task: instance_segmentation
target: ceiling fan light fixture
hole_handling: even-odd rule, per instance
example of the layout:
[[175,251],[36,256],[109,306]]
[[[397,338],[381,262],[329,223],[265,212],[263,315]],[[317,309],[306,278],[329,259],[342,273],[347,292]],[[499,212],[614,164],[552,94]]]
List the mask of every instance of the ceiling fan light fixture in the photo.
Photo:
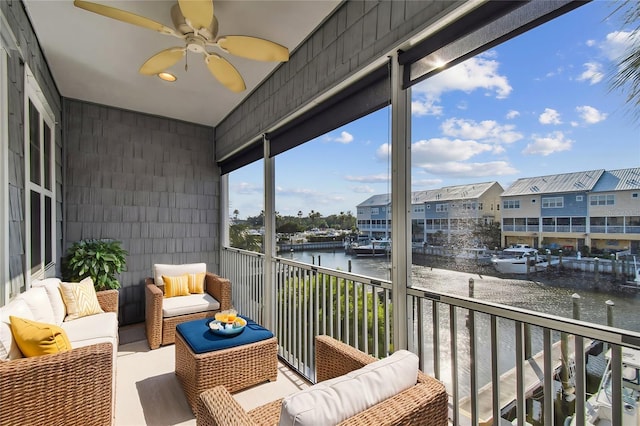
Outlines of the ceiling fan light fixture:
[[166,72],[161,72],[157,74],[158,77],[163,80],[169,82],[175,82],[177,79],[177,77],[173,74]]

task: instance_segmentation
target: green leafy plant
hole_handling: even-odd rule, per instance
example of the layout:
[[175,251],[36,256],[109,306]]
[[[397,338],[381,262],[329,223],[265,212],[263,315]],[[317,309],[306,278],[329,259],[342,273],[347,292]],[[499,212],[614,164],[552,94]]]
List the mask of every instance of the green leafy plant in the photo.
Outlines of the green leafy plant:
[[65,280],[73,282],[78,282],[87,277],[91,277],[94,283],[96,291],[112,289],[118,289],[121,285],[115,276],[126,270],[126,257],[129,253],[121,248],[121,242],[116,240],[108,240],[88,239],[75,242],[68,250],[64,263],[63,276]]

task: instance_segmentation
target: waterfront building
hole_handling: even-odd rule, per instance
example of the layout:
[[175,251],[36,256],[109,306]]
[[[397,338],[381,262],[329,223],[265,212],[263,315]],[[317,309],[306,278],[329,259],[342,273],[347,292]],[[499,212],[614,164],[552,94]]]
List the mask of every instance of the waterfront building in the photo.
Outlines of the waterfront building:
[[472,233],[478,225],[486,225],[500,221],[500,198],[503,188],[498,182],[473,183],[465,185],[449,186],[437,189],[413,192],[412,197],[412,241],[417,242],[423,242],[428,244],[447,245],[454,243],[465,246],[472,246],[477,244],[473,239]]
[[[476,224],[489,224],[500,220],[500,198],[503,188],[498,182],[490,182],[451,186],[428,190],[411,192],[411,209],[412,239],[413,243],[428,244],[450,244],[455,240],[469,240]],[[357,206],[357,225],[360,232],[372,238],[389,238],[391,233],[391,201],[390,194],[378,194],[368,198]],[[467,241],[465,245],[473,245],[473,241]]]
[[357,205],[357,227],[361,234],[365,234],[371,239],[389,238],[391,231],[391,194],[379,194],[370,197],[361,203]]
[[595,253],[624,252],[638,253],[640,242],[640,167],[612,171],[596,170],[517,179],[502,195],[502,237],[504,246],[519,243],[527,244],[537,248],[560,248],[570,251],[579,250],[586,245]]

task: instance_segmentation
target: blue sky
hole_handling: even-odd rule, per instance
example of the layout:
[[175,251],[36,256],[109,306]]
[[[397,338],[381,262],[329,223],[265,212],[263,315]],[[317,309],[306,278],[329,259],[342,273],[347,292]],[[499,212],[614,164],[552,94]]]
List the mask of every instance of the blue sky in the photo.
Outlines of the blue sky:
[[[640,122],[634,120],[622,93],[610,91],[610,77],[615,68],[615,62],[635,34],[621,27],[620,19],[606,19],[612,11],[612,2],[597,0],[466,61],[413,87],[412,94],[412,191],[479,182],[498,181],[505,189],[518,178],[597,169],[617,169],[640,166]],[[276,210],[282,215],[296,215],[299,210],[306,216],[312,210],[327,215],[350,211],[355,215],[357,205],[372,195],[390,192],[389,136],[390,130],[390,109],[385,108],[276,157]],[[241,218],[257,215],[262,209],[262,161],[232,173],[230,177],[230,215],[237,209]]]

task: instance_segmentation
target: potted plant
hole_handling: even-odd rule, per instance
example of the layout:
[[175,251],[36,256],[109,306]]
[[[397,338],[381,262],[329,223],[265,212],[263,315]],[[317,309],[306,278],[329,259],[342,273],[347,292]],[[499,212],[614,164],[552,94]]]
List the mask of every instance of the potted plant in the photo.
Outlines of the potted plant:
[[78,282],[87,277],[92,277],[96,291],[115,289],[119,288],[120,284],[116,277],[116,275],[126,270],[126,257],[129,253],[122,248],[120,241],[109,239],[88,239],[75,242],[68,249],[63,268],[63,276],[65,280],[73,282]]

